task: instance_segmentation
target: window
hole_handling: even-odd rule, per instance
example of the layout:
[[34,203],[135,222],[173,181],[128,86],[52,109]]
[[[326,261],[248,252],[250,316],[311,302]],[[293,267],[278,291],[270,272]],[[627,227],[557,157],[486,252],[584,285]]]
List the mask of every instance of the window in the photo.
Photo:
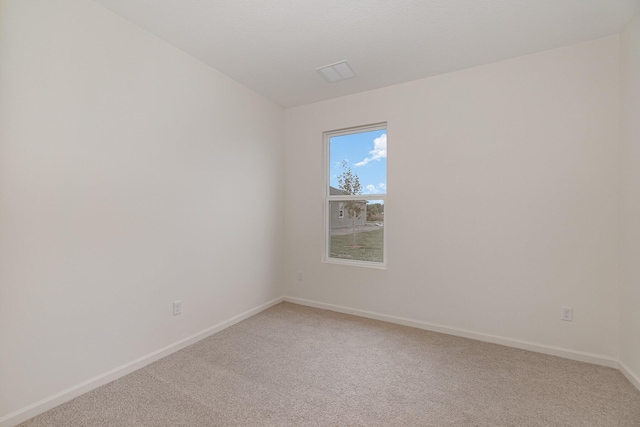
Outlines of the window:
[[366,266],[384,267],[386,262],[385,235],[385,203],[387,195],[387,139],[386,124],[373,125],[324,133],[325,155],[325,261]]

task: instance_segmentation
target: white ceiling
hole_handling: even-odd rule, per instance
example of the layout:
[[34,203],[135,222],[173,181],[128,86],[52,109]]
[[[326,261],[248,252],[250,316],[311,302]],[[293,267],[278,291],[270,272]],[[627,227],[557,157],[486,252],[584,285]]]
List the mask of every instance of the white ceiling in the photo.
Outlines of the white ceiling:
[[[616,34],[640,11],[640,0],[93,0],[122,16],[284,107],[295,106],[408,81]],[[357,74],[356,77],[330,84],[314,69],[346,59]]]

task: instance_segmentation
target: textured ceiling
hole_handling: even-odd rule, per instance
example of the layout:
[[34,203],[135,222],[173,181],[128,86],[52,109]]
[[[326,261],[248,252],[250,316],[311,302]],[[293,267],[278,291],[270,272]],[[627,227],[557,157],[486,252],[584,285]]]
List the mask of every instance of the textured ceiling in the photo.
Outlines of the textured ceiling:
[[[640,11],[640,1],[636,0],[93,0],[179,48],[284,107],[294,106],[377,88],[616,34]],[[327,83],[315,68],[346,59],[358,75],[354,78],[334,83]]]

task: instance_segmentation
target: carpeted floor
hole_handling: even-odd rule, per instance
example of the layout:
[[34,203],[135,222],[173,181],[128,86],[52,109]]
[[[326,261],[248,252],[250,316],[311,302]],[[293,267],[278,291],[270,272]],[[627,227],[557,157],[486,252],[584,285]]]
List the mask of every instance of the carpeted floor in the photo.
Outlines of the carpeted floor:
[[457,337],[286,303],[282,303],[131,374],[86,394],[26,422],[23,426],[405,426],[640,426],[640,393],[617,370]]

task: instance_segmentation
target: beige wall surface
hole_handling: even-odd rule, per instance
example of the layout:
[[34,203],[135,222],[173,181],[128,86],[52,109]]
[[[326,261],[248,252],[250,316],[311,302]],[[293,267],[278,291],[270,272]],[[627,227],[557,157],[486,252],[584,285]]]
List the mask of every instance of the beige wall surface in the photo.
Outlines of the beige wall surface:
[[[283,109],[90,1],[47,1],[17,0],[0,2],[0,417],[194,334],[282,295]],[[172,317],[172,301],[182,300],[183,314]]]
[[[285,110],[285,155],[286,169],[285,274],[287,295],[300,298],[548,346],[613,358],[618,357],[618,180],[619,37],[612,37],[296,108]],[[322,263],[323,221],[323,176],[322,131],[387,121],[388,125],[388,197],[385,211],[388,242],[388,268],[384,270]],[[565,305],[574,307],[574,322],[560,321],[560,307]],[[297,272],[302,270],[304,281],[297,281]]]
[[622,190],[621,217],[622,228],[621,237],[621,291],[620,295],[621,315],[621,361],[626,365],[640,378],[640,15],[621,33],[621,128]]

